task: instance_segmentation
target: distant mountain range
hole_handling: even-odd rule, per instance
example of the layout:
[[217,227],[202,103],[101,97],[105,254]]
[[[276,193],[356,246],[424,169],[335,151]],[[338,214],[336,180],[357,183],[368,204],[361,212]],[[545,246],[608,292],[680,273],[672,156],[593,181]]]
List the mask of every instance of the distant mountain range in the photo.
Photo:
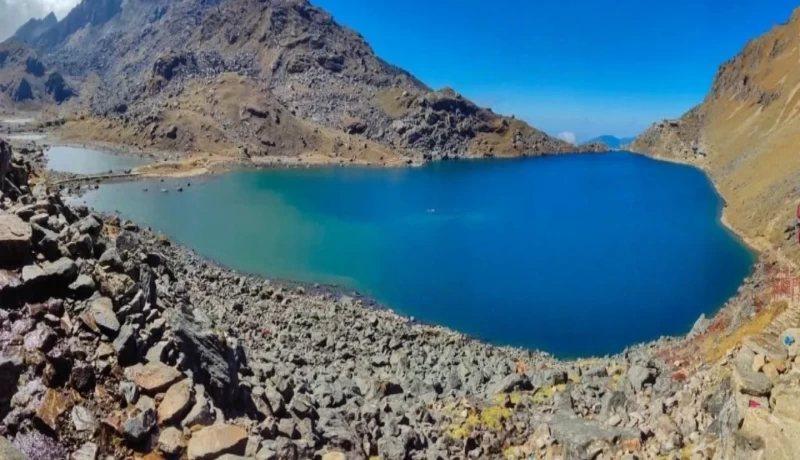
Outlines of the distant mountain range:
[[604,135],[591,139],[583,144],[600,143],[604,144],[612,149],[618,149],[625,145],[632,143],[635,139],[635,137],[631,137],[619,138],[612,135]]

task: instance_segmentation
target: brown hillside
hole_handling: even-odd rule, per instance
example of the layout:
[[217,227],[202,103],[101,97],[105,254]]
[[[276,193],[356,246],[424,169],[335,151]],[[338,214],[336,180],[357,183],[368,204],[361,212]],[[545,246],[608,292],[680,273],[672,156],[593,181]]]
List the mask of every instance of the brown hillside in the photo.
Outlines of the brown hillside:
[[726,219],[760,248],[778,248],[794,257],[800,254],[795,234],[786,230],[794,216],[800,197],[798,190],[800,183],[800,105],[800,10],[796,10],[789,22],[750,42],[741,53],[721,66],[709,94],[702,103],[678,120],[664,121],[653,126],[635,141],[633,149],[651,154],[693,163],[707,169],[728,204]]
[[[330,14],[304,0],[225,0],[217,3],[200,0],[84,0],[63,20],[31,41],[47,64],[82,84],[82,106],[88,108],[81,119],[67,125],[65,134],[87,140],[120,141],[146,147],[192,152],[249,156],[253,158],[320,153],[335,161],[355,159],[376,162],[395,156],[405,161],[454,157],[509,156],[571,152],[577,148],[510,117],[504,117],[478,106],[450,89],[434,91],[406,72],[380,59],[361,35],[338,24]],[[246,105],[252,102],[257,105],[255,113]],[[605,150],[593,145],[583,150]],[[65,116],[73,118],[74,112],[65,110]]]

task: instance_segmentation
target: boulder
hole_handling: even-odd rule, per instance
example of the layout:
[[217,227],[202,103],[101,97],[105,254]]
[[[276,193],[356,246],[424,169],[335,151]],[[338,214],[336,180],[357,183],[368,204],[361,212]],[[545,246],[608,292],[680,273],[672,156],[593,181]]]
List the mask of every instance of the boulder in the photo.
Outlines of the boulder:
[[125,373],[126,377],[133,381],[143,392],[150,394],[158,393],[164,391],[184,376],[179,371],[160,362],[153,362],[145,365],[136,365],[125,369]]
[[113,303],[111,299],[106,297],[100,297],[91,302],[90,307],[80,315],[81,320],[92,330],[96,332],[101,332],[106,335],[112,337],[116,336],[120,329],[120,325],[113,308]]
[[158,440],[158,447],[161,452],[172,457],[177,457],[182,454],[186,447],[186,443],[182,431],[170,426],[160,432]]
[[121,271],[123,268],[123,263],[116,249],[112,247],[108,249],[102,254],[98,260],[98,263],[103,267],[108,268],[114,271]]
[[527,376],[523,374],[515,374],[517,373],[508,375],[493,385],[488,388],[487,395],[491,396],[502,393],[510,393],[514,391],[527,390],[532,390],[533,386]]
[[0,436],[0,459],[7,460],[29,460],[26,455],[21,452],[9,441],[4,437]]
[[51,430],[55,432],[58,418],[65,412],[71,408],[73,404],[80,400],[80,396],[72,390],[65,390],[49,389],[40,403],[36,411],[36,418]]
[[237,426],[220,424],[204,428],[194,433],[188,444],[188,456],[189,460],[211,460],[226,454],[244,455],[248,437],[247,431]]
[[190,407],[192,396],[192,387],[189,380],[184,380],[173,385],[168,389],[163,399],[158,407],[157,415],[158,423],[162,425],[170,424],[178,420],[186,414]]
[[155,402],[150,398],[142,395],[134,408],[129,412],[128,417],[122,424],[122,434],[128,439],[134,442],[138,442],[143,440],[156,425]]
[[97,460],[97,456],[99,449],[97,444],[92,442],[88,442],[80,446],[82,447],[73,453],[72,453],[69,460]]
[[741,393],[753,396],[769,396],[772,387],[772,383],[768,377],[764,374],[759,372],[754,372],[752,368],[752,363],[750,359],[740,358],[733,362],[731,379],[732,387]]
[[100,221],[92,215],[88,215],[71,226],[80,232],[79,233],[83,234],[87,234],[95,237],[99,235],[102,230],[103,226],[102,222]]
[[81,274],[67,287],[72,297],[79,299],[85,299],[90,297],[95,292],[95,284],[92,277],[84,274]]
[[72,408],[71,415],[71,419],[74,429],[79,432],[86,431],[92,433],[97,427],[97,422],[93,413],[85,407],[81,405],[77,405]]
[[550,426],[553,438],[564,448],[565,458],[589,458],[588,448],[599,442],[611,446],[617,443],[623,443],[627,446],[636,446],[641,440],[641,433],[635,429],[606,427],[597,422],[585,420],[568,416],[555,416]]
[[746,348],[757,354],[764,355],[768,361],[786,360],[788,355],[786,347],[779,338],[763,333],[747,337],[742,342],[743,348]]
[[191,316],[174,309],[164,312],[167,322],[174,335],[178,349],[186,358],[185,362],[189,365],[196,380],[204,385],[207,391],[220,407],[226,407],[230,406],[231,401],[235,401],[239,384],[238,377],[238,361],[234,350],[229,347],[223,338],[216,335],[210,321],[197,312]]
[[67,451],[59,441],[52,437],[48,436],[37,430],[34,429],[23,433],[18,433],[14,439],[13,443],[16,448],[26,456],[27,460],[42,460],[63,459],[67,457]]
[[628,371],[628,379],[635,392],[638,392],[642,390],[646,384],[654,384],[657,376],[657,369],[646,367],[639,365],[632,365]]
[[25,222],[17,216],[13,214],[4,213],[0,215],[0,268],[14,268],[22,265],[31,258],[32,241],[32,230],[31,225]]
[[128,365],[134,363],[137,357],[137,344],[135,331],[131,325],[127,324],[120,328],[119,333],[114,340],[112,345],[117,354],[119,363],[122,365]]

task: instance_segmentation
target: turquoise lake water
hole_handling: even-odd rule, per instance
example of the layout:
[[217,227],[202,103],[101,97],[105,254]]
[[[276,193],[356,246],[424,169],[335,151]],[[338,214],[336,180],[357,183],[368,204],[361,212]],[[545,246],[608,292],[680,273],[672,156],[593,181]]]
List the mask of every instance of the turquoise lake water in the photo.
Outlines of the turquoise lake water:
[[[618,352],[630,344],[687,332],[701,313],[712,313],[734,294],[754,262],[754,255],[720,224],[721,203],[707,177],[699,170],[625,153],[506,160],[450,161],[409,169],[319,168],[315,169],[241,171],[210,178],[175,180],[110,184],[81,198],[99,210],[114,211],[165,234],[226,266],[246,272],[301,281],[335,283],[360,291],[399,311],[423,321],[447,326],[493,343],[541,349],[565,358]],[[181,184],[185,192],[174,191]]]
[[47,159],[49,168],[55,171],[82,174],[93,174],[108,173],[109,171],[120,172],[146,164],[147,160],[138,157],[127,155],[118,155],[97,150],[80,147],[58,146],[51,146],[44,151]]

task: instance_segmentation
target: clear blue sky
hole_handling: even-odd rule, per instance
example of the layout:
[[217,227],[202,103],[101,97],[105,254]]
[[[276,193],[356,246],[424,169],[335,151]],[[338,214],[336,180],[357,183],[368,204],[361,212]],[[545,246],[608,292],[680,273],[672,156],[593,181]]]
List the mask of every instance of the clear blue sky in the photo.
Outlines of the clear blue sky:
[[636,0],[401,0],[310,0],[332,13],[337,21],[360,32],[382,58],[410,71],[431,87],[451,86],[466,96],[501,113],[514,114],[551,133],[574,132],[581,141],[600,134],[634,136],[658,119],[676,117],[703,99],[720,64],[736,54],[747,41],[788,20],[797,2],[788,0],[682,0],[660,1]]

